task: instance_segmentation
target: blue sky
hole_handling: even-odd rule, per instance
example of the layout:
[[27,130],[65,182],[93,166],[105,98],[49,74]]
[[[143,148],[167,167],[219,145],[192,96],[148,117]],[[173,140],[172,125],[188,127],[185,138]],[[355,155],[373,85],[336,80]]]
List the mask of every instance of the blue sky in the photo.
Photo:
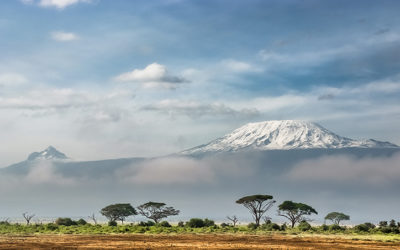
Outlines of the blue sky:
[[277,119],[298,119],[314,121],[341,135],[356,138],[372,138],[400,144],[400,22],[399,1],[205,1],[173,0],[159,1],[87,0],[8,0],[0,2],[0,124],[2,143],[0,147],[1,166],[25,159],[28,153],[53,145],[73,158],[82,160],[138,156],[153,156],[171,153],[206,142],[248,122]]

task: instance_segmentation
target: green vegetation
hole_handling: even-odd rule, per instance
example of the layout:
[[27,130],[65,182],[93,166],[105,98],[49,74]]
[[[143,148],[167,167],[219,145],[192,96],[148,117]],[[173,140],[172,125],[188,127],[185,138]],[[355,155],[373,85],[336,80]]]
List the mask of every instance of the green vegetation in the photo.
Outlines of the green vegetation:
[[[280,225],[273,223],[263,224],[257,227],[255,223],[251,223],[247,226],[242,225],[234,227],[225,223],[224,225],[217,225],[210,220],[194,218],[181,225],[171,225],[165,221],[150,226],[142,223],[132,224],[119,224],[115,226],[110,226],[106,224],[96,225],[88,223],[84,224],[76,224],[68,226],[64,225],[58,225],[54,223],[42,224],[36,224],[30,223],[29,225],[23,224],[4,222],[0,222],[0,234],[94,234],[123,234],[138,233],[155,234],[208,233],[230,233],[253,234],[268,234],[272,233],[285,234],[308,234],[341,235],[351,237],[383,236],[391,237],[392,240],[400,240],[400,234],[398,225],[392,228],[388,225],[383,227],[373,227],[372,224],[366,223],[361,224],[354,227],[339,227],[335,223],[331,226],[321,225],[323,226],[313,226],[305,221],[300,222],[295,228],[286,227],[286,224]],[[62,218],[64,222],[69,222],[68,218]],[[387,228],[391,229],[390,232]]]
[[286,218],[290,221],[292,229],[293,228],[297,222],[306,221],[308,220],[306,216],[306,215],[310,215],[313,214],[311,213],[318,214],[316,210],[310,206],[306,204],[293,202],[294,201],[284,201],[283,203],[279,205],[278,215]]
[[[22,214],[26,224],[12,223],[8,220],[0,221],[0,234],[107,234],[130,233],[148,233],[153,234],[166,233],[219,233],[268,234],[272,233],[287,234],[336,234],[352,236],[359,236],[378,235],[388,237],[392,240],[400,240],[400,222],[393,221],[382,221],[377,225],[368,222],[351,227],[340,226],[341,221],[350,219],[349,215],[337,212],[331,212],[325,216],[325,220],[330,220],[334,224],[328,225],[314,226],[310,224],[308,216],[318,213],[315,209],[307,204],[290,201],[285,201],[278,206],[278,215],[287,218],[291,224],[289,228],[286,223],[280,225],[272,222],[270,217],[265,215],[275,202],[271,195],[252,195],[240,198],[236,203],[242,205],[249,210],[255,222],[247,225],[237,225],[239,221],[235,215],[226,217],[231,224],[225,222],[218,225],[211,219],[193,218],[185,222],[181,221],[176,225],[172,225],[167,221],[161,221],[162,219],[179,214],[179,210],[169,207],[165,203],[155,202],[148,202],[137,207],[139,214],[149,219],[147,222],[142,221],[138,223],[123,224],[126,218],[138,214],[136,210],[131,204],[125,203],[108,205],[99,212],[109,220],[107,224],[98,224],[94,213],[88,217],[94,224],[89,223],[82,218],[76,221],[69,218],[58,218],[52,223],[43,224],[39,223],[32,224],[31,219],[36,215],[26,213]],[[121,221],[120,225],[116,221]]]

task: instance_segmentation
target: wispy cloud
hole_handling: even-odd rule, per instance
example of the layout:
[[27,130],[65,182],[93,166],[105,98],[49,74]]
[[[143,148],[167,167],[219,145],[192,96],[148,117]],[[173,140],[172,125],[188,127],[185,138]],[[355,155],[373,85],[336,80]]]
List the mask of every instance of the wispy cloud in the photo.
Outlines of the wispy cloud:
[[155,111],[170,115],[171,116],[179,115],[183,115],[188,116],[194,118],[199,118],[204,116],[219,117],[223,116],[234,117],[248,118],[255,117],[259,115],[259,111],[255,108],[245,108],[237,110],[225,105],[221,103],[202,103],[195,101],[188,101],[172,99],[167,99],[154,104],[147,105],[142,108],[142,110],[149,111]]
[[397,154],[390,157],[380,157],[359,159],[344,155],[340,156],[327,156],[317,159],[303,161],[295,166],[287,175],[288,178],[299,181],[316,182],[349,183],[357,183],[365,185],[370,185],[370,184],[382,186],[388,185],[397,182],[400,177],[400,170],[399,166],[400,158],[400,154]]
[[74,33],[61,31],[55,31],[51,33],[51,38],[54,40],[62,42],[67,42],[77,40],[79,39],[79,36]]
[[27,4],[36,4],[41,7],[52,7],[60,10],[72,5],[80,3],[89,3],[92,1],[90,0],[21,0],[22,3]]
[[125,169],[116,174],[124,181],[133,184],[146,184],[157,185],[180,184],[188,184],[209,183],[214,181],[215,175],[213,171],[205,164],[200,161],[187,158],[174,157],[172,158],[161,158],[149,161],[137,166],[132,166],[131,168]]
[[0,86],[11,86],[20,85],[26,83],[27,81],[26,77],[24,75],[13,73],[7,73],[3,74],[0,74]]
[[115,76],[115,80],[122,82],[130,82],[137,83],[141,84],[144,88],[156,88],[175,89],[181,84],[187,82],[187,80],[181,77],[170,75],[167,70],[166,66],[157,63],[153,63],[142,69],[135,69],[132,71],[121,74],[116,77]]

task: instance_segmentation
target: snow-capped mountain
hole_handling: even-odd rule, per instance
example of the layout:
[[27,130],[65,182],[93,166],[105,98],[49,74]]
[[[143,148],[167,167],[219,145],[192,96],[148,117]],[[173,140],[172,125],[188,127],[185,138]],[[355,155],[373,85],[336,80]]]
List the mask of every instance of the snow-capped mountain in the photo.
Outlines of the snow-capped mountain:
[[371,139],[367,140],[356,140],[340,136],[315,123],[303,121],[286,120],[280,121],[267,121],[247,124],[222,137],[210,142],[210,143],[186,150],[180,153],[185,155],[212,152],[233,152],[247,150],[278,150],[301,149],[319,149],[324,148],[328,149],[349,148],[398,148],[398,146],[389,142],[382,142]]
[[32,153],[28,156],[27,161],[42,160],[65,160],[69,158],[63,153],[59,151],[55,148],[52,146],[50,146],[44,150],[40,152],[36,152]]

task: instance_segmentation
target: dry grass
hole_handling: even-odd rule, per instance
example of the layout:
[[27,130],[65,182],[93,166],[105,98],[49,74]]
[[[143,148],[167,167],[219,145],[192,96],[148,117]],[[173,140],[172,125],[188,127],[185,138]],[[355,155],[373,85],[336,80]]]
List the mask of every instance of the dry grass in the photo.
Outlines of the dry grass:
[[337,237],[315,236],[263,235],[219,234],[187,234],[165,235],[129,234],[121,235],[38,235],[14,236],[6,235],[0,236],[0,249],[167,249],[269,249],[400,249],[400,242],[385,242],[366,239],[351,238],[336,236]]

